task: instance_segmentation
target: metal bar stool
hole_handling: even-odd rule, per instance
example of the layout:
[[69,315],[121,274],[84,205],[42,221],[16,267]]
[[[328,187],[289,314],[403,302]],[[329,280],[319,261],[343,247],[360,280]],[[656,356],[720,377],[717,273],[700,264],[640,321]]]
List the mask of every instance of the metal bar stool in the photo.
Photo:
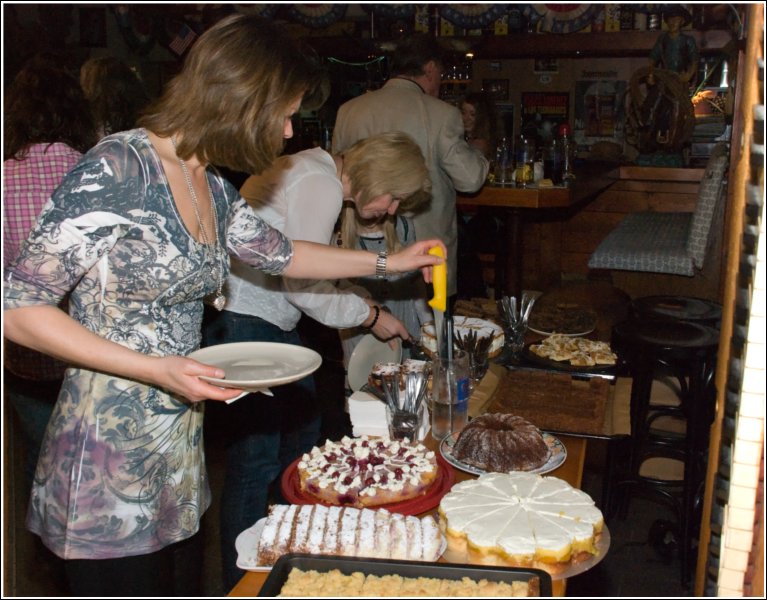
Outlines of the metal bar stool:
[[722,312],[722,306],[702,298],[674,295],[657,295],[638,298],[632,301],[632,312],[637,319],[664,319],[688,321],[719,329]]
[[[709,437],[709,427],[714,414],[715,393],[713,380],[719,332],[711,327],[687,321],[663,319],[633,319],[616,325],[613,331],[613,346],[625,362],[632,377],[631,404],[631,439],[627,473],[614,485],[614,493],[621,492],[620,515],[625,518],[629,496],[626,492],[644,493],[664,502],[675,512],[680,533],[679,548],[682,583],[689,584],[693,542],[696,522],[696,508],[704,480],[706,454]],[[679,403],[675,406],[658,406],[652,402],[653,381],[670,372],[679,383]],[[681,479],[648,472],[642,468],[649,458],[669,458],[681,462],[684,470]],[[661,418],[670,416],[684,421],[684,432],[664,431],[655,426]],[[608,516],[617,498],[613,497],[608,505]]]

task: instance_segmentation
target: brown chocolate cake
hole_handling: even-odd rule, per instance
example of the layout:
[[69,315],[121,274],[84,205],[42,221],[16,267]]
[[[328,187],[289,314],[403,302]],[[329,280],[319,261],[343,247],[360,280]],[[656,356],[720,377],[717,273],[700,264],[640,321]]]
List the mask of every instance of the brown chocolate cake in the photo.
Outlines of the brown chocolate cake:
[[530,471],[544,465],[550,457],[550,450],[538,428],[524,418],[515,415],[496,413],[488,413],[474,418],[461,432],[452,451],[453,456],[462,462],[488,472]]

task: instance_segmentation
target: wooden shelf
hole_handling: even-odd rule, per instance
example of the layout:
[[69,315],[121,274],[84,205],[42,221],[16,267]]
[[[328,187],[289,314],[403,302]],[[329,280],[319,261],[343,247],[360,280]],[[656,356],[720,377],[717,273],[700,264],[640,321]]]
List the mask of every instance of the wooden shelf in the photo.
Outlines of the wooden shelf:
[[[623,31],[625,32],[595,33],[548,34],[524,34],[504,36],[486,36],[475,49],[475,59],[503,59],[553,57],[640,57],[648,54],[656,42],[659,32],[655,31]],[[696,39],[701,55],[714,54],[724,51],[732,39],[730,32],[722,30],[701,31],[685,31]]]
[[[454,47],[456,51],[471,49],[475,54],[475,59],[513,59],[551,57],[572,58],[595,57],[642,57],[647,55],[655,43],[659,31],[624,31],[619,32],[554,34],[549,33],[521,34],[511,34],[504,36],[487,35],[479,37],[441,37],[446,45]],[[368,60],[384,54],[381,45],[388,45],[384,40],[356,39],[351,36],[335,37],[309,37],[302,38],[322,56],[331,56],[344,60]],[[696,39],[701,55],[712,55],[730,51],[733,40],[731,32],[724,30],[684,31]]]

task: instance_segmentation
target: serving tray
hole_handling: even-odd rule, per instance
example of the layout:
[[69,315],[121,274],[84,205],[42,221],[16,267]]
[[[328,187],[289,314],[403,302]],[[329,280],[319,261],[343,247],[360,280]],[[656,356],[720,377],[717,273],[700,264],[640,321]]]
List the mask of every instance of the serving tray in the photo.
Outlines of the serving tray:
[[358,572],[368,575],[397,575],[414,578],[422,577],[457,580],[467,577],[475,581],[484,580],[511,583],[515,581],[526,581],[538,588],[534,595],[548,597],[552,596],[552,581],[550,575],[544,571],[537,569],[506,568],[446,563],[430,563],[376,559],[320,556],[305,554],[288,554],[283,556],[276,562],[259,593],[259,597],[274,597],[278,595],[293,568],[326,572],[336,569],[346,575]]

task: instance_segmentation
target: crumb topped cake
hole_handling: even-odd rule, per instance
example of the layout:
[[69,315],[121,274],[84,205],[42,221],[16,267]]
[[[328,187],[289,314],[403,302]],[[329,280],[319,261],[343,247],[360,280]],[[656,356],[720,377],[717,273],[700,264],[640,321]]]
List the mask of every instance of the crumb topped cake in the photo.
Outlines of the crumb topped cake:
[[596,544],[603,529],[603,515],[589,495],[560,479],[521,472],[484,474],[477,479],[458,483],[442,500],[439,507],[440,525],[447,538],[448,544],[444,557],[451,562],[505,566],[542,568],[551,573],[561,572],[572,563],[581,561],[597,553]]
[[298,472],[301,490],[327,504],[363,507],[382,505],[414,498],[424,494],[437,477],[438,467],[435,453],[418,442],[392,440],[388,438],[370,438],[364,436],[354,439],[346,437],[337,442],[327,441],[324,446],[314,448],[302,457],[298,464]]

